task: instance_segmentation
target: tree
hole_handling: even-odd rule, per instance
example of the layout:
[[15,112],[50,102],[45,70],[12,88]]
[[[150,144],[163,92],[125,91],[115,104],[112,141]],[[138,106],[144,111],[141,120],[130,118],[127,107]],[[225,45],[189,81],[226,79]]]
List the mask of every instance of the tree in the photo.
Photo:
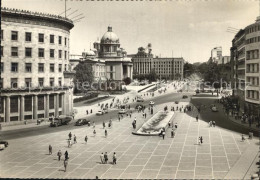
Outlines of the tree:
[[157,75],[154,69],[153,68],[147,76],[147,80],[148,78],[149,82],[153,82],[157,80]]
[[191,64],[187,62],[184,64],[184,70],[183,68],[184,74],[185,79],[187,77],[188,77],[195,72],[195,66],[194,68],[193,64]]
[[123,80],[125,84],[125,85],[129,85],[131,82],[131,78],[129,77],[124,78]]
[[74,70],[76,71],[75,75],[74,80],[75,87],[74,92],[86,92],[86,90],[90,88],[91,85],[94,80],[94,76],[93,72],[92,67],[89,63],[84,62],[80,62],[75,68]]

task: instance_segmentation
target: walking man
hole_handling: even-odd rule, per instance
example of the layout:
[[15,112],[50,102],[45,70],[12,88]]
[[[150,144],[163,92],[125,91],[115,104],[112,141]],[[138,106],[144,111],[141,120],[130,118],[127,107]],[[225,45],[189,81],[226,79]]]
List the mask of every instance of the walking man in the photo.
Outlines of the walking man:
[[85,141],[87,144],[88,139],[87,134],[85,137]]
[[104,156],[103,151],[100,156],[101,164],[104,164]]
[[74,144],[77,143],[77,139],[74,133]]
[[243,133],[241,136],[242,138],[242,142],[244,142],[245,138]]
[[165,131],[163,131],[162,133],[163,141],[165,136]]
[[59,150],[57,154],[59,162],[61,160],[61,156],[62,156],[61,150]]
[[72,136],[71,131],[68,136],[69,136],[69,138],[70,140]]
[[65,156],[65,160],[69,159],[69,156],[67,151],[65,151],[64,156]]
[[196,117],[196,121],[198,122],[198,114]]
[[53,146],[49,145],[49,155],[53,154],[52,153],[52,147]]
[[113,158],[113,164],[116,164],[116,159],[117,161],[116,157],[116,153],[114,151]]
[[171,138],[174,138],[174,130],[172,128],[171,133]]
[[68,163],[68,160],[66,158],[64,161],[64,170],[65,168],[64,172],[66,172]]
[[103,120],[103,130],[105,127],[105,122]]
[[105,152],[104,156],[104,160],[105,164],[107,164],[108,158],[107,152]]
[[105,137],[107,137],[107,130],[105,130]]
[[200,143],[203,144],[203,137],[201,135],[200,139]]

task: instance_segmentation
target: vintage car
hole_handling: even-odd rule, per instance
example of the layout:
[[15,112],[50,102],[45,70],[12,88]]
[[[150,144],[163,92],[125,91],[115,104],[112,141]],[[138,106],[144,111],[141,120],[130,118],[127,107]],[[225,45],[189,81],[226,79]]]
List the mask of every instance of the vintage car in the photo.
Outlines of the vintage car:
[[100,110],[95,114],[99,116],[99,115],[103,115],[104,113],[104,111],[103,110]]
[[84,119],[78,119],[75,124],[75,126],[79,126],[86,125],[90,126],[90,120]]
[[61,115],[57,118],[54,118],[54,120],[51,120],[50,126],[53,127],[61,126],[64,125],[68,125],[71,120],[72,122],[73,118],[72,116]]
[[123,114],[127,113],[127,110],[125,109],[120,109],[118,113],[119,114]]
[[137,100],[137,102],[144,102],[144,99],[142,97],[138,97]]

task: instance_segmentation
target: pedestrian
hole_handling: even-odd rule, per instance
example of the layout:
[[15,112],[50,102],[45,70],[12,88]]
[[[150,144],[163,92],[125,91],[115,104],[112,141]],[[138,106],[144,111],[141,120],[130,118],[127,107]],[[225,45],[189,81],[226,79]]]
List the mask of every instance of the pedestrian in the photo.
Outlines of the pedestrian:
[[145,117],[146,119],[147,115],[145,112]]
[[96,136],[96,132],[94,128],[93,134],[94,138]]
[[53,146],[49,145],[49,155],[53,154],[52,153],[52,147]]
[[92,108],[90,111],[91,115],[92,113]]
[[59,150],[57,154],[59,162],[61,160],[61,156],[62,156],[61,150]]
[[175,134],[174,130],[172,128],[171,133],[171,137],[174,138]]
[[175,126],[176,130],[178,126],[176,121]]
[[103,151],[100,156],[101,164],[104,164],[104,156]]
[[131,117],[131,113],[132,115],[131,111],[129,115],[130,115],[130,119]]
[[117,161],[116,154],[114,151],[113,158],[113,164],[116,164],[116,159]]
[[171,122],[169,120],[168,125],[168,127],[171,127]]
[[105,137],[107,137],[107,130],[105,130]]
[[93,120],[93,128],[95,128],[95,124]]
[[242,143],[245,139],[244,134],[241,135],[242,141]]
[[88,115],[88,110],[86,110],[86,114]]
[[69,138],[70,140],[72,136],[71,131],[68,136],[69,136]]
[[104,161],[106,165],[108,161],[108,156],[106,151],[104,155]]
[[201,135],[200,140],[201,145],[203,142],[203,137]]
[[77,143],[77,139],[74,133],[74,144]]
[[163,131],[162,133],[163,141],[165,136],[165,131]]
[[88,136],[86,134],[85,139],[86,144],[88,141]]
[[213,127],[215,127],[216,123],[217,122],[213,121],[212,122]]
[[69,156],[67,151],[65,151],[64,156],[65,156],[65,160],[69,159]]
[[105,127],[105,122],[103,120],[103,130]]
[[66,158],[64,161],[64,170],[65,168],[64,172],[66,172],[68,163],[68,160]]

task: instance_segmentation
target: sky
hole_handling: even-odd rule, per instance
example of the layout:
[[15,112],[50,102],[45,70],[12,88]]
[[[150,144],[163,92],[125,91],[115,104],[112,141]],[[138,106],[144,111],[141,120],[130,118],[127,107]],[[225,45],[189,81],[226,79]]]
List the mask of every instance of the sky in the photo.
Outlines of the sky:
[[[260,12],[260,0],[174,0],[150,1],[146,0],[142,1],[121,1],[106,1],[68,0],[66,4],[68,8],[72,8],[66,13],[68,15],[75,11],[69,18],[79,15],[84,18],[74,24],[74,28],[70,31],[70,54],[81,54],[84,50],[88,50],[93,47],[92,43],[102,38],[107,29],[108,25],[112,26],[113,30],[120,39],[121,47],[125,48],[128,54],[136,54],[138,47],[146,47],[148,43],[152,43],[152,52],[155,56],[168,57],[182,57],[190,63],[207,61],[210,57],[211,49],[218,46],[222,46],[223,54],[229,56],[230,52],[231,42],[235,34],[227,32],[228,27],[239,29],[243,29],[250,24],[254,23]],[[40,12],[60,15],[65,9],[65,0],[2,0],[2,7],[14,8]]]

